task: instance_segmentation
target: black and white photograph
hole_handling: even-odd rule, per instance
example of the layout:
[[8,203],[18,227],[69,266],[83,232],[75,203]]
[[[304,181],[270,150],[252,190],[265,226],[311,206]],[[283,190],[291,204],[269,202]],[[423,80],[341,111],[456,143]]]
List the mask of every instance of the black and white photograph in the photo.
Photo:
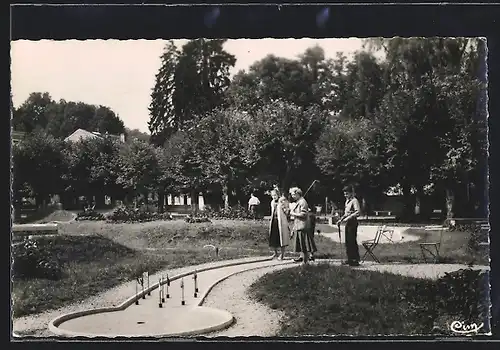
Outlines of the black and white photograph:
[[420,37],[283,38],[115,40],[11,40],[11,63],[12,273],[11,298],[13,338],[28,337],[67,339],[78,337],[173,338],[343,336],[441,336],[491,335],[490,318],[488,175],[488,41],[484,37]]

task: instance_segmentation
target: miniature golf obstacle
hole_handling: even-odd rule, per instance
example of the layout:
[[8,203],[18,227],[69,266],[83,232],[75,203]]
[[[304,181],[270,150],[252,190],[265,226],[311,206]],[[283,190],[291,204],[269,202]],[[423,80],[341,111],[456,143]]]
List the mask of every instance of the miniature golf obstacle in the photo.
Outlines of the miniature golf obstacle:
[[180,284],[181,290],[181,305],[185,305],[184,288],[184,281],[182,277],[181,282],[181,286]]
[[144,292],[144,273],[143,273],[140,278],[140,282],[142,290],[142,299],[146,299],[146,296]]
[[197,298],[198,291],[197,280],[197,271],[195,270],[193,275],[194,287],[194,297]]
[[169,291],[170,284],[170,280],[168,275],[167,273],[166,288],[166,298],[170,298]]
[[[138,293],[138,279],[135,279],[135,294],[137,297]],[[135,305],[139,305],[139,298],[137,298],[135,302]]]
[[164,303],[165,301],[165,288],[164,279],[162,275],[161,278],[160,284],[161,294],[161,302]]
[[145,272],[147,277],[147,282],[148,296],[152,295],[151,294],[151,291],[149,290],[150,286],[150,276],[148,271]]
[[162,308],[163,304],[162,304],[164,301],[162,297],[163,297],[162,295],[163,291],[162,286],[162,280],[163,279],[159,278],[159,289],[158,287],[159,293],[158,292],[159,296],[159,308]]

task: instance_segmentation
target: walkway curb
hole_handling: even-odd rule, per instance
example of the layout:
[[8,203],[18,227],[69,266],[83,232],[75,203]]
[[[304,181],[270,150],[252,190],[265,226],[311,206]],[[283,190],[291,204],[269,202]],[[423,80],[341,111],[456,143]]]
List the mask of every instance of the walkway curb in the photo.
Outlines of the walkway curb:
[[[91,335],[74,332],[61,329],[58,326],[69,320],[89,315],[101,313],[121,311],[125,309],[143,296],[160,287],[160,282],[159,282],[138,293],[116,306],[112,307],[105,307],[72,312],[59,316],[50,322],[48,326],[49,331],[56,335],[68,337],[103,337],[98,335]],[[234,318],[231,314],[231,320],[219,325],[200,330],[183,332],[178,334],[171,334],[171,333],[155,335],[155,337],[167,337],[200,334],[224,329],[234,322]],[[226,267],[266,261],[271,261],[272,257],[268,257],[264,258],[257,258],[244,261],[235,261],[227,263],[223,263],[212,266],[196,269],[196,272],[201,272]],[[168,279],[172,281],[188,276],[194,273],[195,269],[191,271],[182,273]],[[213,285],[209,286],[208,290],[203,296],[197,307],[199,307],[206,297],[211,289],[217,284],[223,280],[222,278],[220,281],[216,281]],[[167,281],[163,281],[162,285],[167,283]],[[129,337],[139,337],[133,335]],[[223,312],[228,312],[221,310],[217,310]]]

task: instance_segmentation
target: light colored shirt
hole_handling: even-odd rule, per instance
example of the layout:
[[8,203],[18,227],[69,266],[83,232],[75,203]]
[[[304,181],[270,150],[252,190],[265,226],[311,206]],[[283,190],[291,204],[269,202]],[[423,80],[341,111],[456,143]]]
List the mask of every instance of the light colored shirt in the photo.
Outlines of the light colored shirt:
[[354,197],[355,198],[349,199],[351,200],[346,200],[345,207],[345,211],[344,216],[346,217],[351,215],[355,217],[357,217],[359,215],[360,211],[360,205],[358,199]]
[[260,201],[257,197],[253,196],[251,196],[248,202],[249,207],[250,206],[255,205],[260,205]]

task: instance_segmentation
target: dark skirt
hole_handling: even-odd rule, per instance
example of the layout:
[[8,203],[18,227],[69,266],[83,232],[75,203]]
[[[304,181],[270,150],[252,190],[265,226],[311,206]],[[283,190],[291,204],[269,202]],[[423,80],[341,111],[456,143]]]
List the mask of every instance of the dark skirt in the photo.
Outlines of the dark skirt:
[[295,232],[294,233],[295,252],[309,253],[317,251],[313,235],[312,236],[309,230],[299,230]]
[[271,224],[271,229],[269,237],[269,246],[273,248],[277,248],[281,247],[281,242],[279,230],[278,219],[274,217]]

